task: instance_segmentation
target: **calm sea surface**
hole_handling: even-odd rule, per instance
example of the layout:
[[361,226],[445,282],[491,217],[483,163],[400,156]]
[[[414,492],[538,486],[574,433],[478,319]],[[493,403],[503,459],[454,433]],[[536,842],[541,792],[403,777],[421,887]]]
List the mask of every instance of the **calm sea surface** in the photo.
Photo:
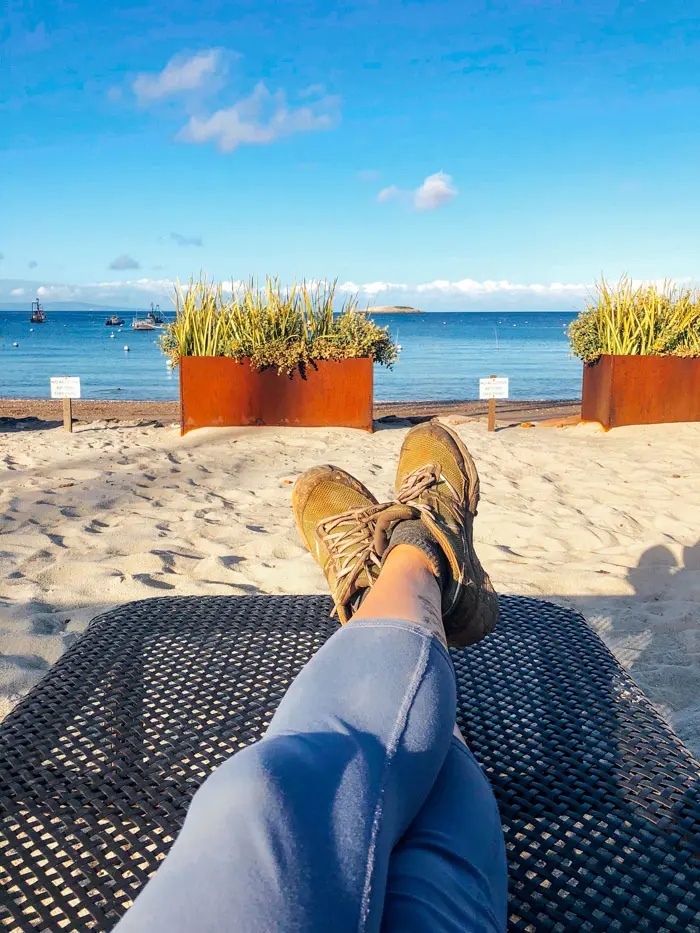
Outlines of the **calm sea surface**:
[[[380,400],[429,400],[478,398],[478,378],[494,374],[509,377],[511,399],[575,399],[581,396],[581,361],[571,357],[565,330],[575,314],[554,312],[490,313],[428,313],[421,315],[383,315],[376,320],[388,326],[402,347],[399,363],[391,371],[375,368],[375,397]],[[134,332],[130,327],[132,312],[122,314],[126,324],[121,330],[104,326],[109,312],[47,312],[47,323],[30,325],[28,312],[0,312],[0,397],[49,397],[49,377],[60,375],[80,376],[83,398],[177,399],[178,381],[157,344],[158,332]]]

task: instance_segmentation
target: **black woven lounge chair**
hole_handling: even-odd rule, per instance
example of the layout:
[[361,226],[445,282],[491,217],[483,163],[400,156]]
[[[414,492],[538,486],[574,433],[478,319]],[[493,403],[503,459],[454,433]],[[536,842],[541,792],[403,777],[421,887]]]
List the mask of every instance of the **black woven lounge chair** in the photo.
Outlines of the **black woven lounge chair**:
[[[7,719],[0,732],[2,827],[0,862],[7,879],[2,932],[110,930],[166,854],[181,825],[192,794],[212,770],[233,753],[261,736],[293,676],[336,627],[328,617],[329,601],[322,597],[161,598],[130,604],[100,617]],[[498,631],[479,646],[453,653],[460,689],[460,725],[494,786],[506,835],[510,874],[510,929],[517,931],[700,931],[700,768],[579,615],[533,599],[504,597]]]

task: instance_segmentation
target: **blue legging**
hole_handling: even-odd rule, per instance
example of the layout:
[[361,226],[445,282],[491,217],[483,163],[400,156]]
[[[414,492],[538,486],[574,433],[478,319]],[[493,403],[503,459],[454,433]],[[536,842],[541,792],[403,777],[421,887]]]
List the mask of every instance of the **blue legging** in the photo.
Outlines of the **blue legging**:
[[419,626],[396,618],[351,622],[334,634],[292,683],[262,740],[237,753],[214,772],[194,796],[184,826],[168,857],[119,924],[117,933],[268,933],[370,933],[421,933],[505,931],[507,884],[504,843],[496,804],[488,783],[468,748],[454,734],[456,691],[453,666],[441,642]]

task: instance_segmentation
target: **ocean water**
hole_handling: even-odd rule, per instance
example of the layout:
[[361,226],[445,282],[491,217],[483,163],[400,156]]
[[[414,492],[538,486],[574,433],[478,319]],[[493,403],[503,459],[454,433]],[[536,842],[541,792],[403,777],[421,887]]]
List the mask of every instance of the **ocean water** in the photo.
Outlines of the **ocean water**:
[[[392,370],[375,367],[375,397],[379,400],[437,400],[478,398],[478,379],[492,374],[509,377],[511,399],[578,399],[581,394],[581,362],[571,356],[565,330],[575,314],[554,312],[470,313],[428,313],[420,315],[380,315],[376,320],[388,326],[402,348],[400,360]],[[0,397],[49,397],[49,377],[63,375],[80,376],[83,397],[98,399],[177,399],[178,380],[158,346],[158,332],[135,332],[130,327],[132,312],[122,314],[126,324],[122,329],[105,327],[106,313],[75,311],[48,312],[46,324],[29,324],[29,312],[0,312]]]

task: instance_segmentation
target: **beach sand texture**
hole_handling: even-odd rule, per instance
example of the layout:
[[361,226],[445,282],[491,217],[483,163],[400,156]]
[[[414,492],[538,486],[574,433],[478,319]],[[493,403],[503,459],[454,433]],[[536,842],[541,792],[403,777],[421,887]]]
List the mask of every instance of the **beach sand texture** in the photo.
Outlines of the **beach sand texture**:
[[[117,604],[153,596],[325,592],[323,575],[298,540],[290,508],[292,482],[307,467],[328,461],[350,470],[381,498],[390,496],[398,451],[408,426],[398,421],[370,435],[345,429],[205,429],[180,438],[177,427],[101,422],[78,426],[73,435],[37,422],[33,429],[0,432],[0,709],[4,715],[81,633],[91,618]],[[554,429],[513,427],[488,435],[483,424],[462,422],[455,426],[477,459],[482,478],[482,503],[475,529],[479,553],[499,592],[541,596],[580,609],[686,743],[700,756],[700,424],[621,428],[606,435],[591,425]]]

